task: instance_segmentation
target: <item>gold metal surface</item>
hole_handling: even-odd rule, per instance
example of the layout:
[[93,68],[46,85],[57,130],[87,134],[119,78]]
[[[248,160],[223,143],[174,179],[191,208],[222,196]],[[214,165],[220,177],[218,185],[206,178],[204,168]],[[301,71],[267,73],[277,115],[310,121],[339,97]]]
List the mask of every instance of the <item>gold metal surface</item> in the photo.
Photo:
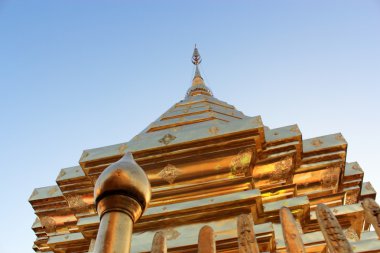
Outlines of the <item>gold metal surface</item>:
[[151,197],[151,189],[149,181],[144,171],[134,160],[132,155],[129,151],[118,161],[112,164],[106,169],[105,169],[96,182],[94,189],[94,194],[95,202],[98,204],[100,200],[109,195],[124,195],[129,196],[140,204],[143,211],[146,209]]
[[372,225],[377,234],[379,239],[380,239],[380,207],[375,201],[375,200],[368,198],[367,198],[363,200],[362,205],[363,205],[366,222]]
[[335,217],[333,213],[327,206],[323,204],[318,204],[316,211],[318,222],[321,228],[321,230],[325,239],[330,253],[353,253],[353,250],[344,234],[340,225],[338,221]]
[[142,168],[138,166],[129,152],[121,159],[115,163],[110,165],[100,176],[97,181],[94,190],[94,196],[97,206],[97,210],[100,217],[100,223],[94,249],[94,253],[126,253],[130,252],[133,225],[140,217],[149,203],[151,194],[151,190],[149,182]]
[[[109,252],[114,249],[124,253],[130,246],[133,253],[145,253],[153,251],[177,253],[192,253],[198,250],[198,233],[202,227],[209,226],[213,231],[215,245],[206,249],[225,253],[248,252],[286,253],[287,227],[282,228],[280,209],[284,206],[288,207],[296,220],[296,229],[307,253],[327,253],[326,241],[321,231],[325,231],[327,224],[337,224],[328,219],[320,226],[317,220],[318,205],[322,203],[328,206],[342,228],[335,242],[348,241],[342,249],[349,245],[356,252],[380,253],[380,240],[375,231],[369,231],[370,224],[376,224],[379,215],[373,201],[376,197],[376,192],[369,182],[363,182],[364,170],[357,162],[346,162],[347,152],[347,142],[340,133],[304,139],[298,125],[292,125],[271,129],[264,124],[260,116],[246,116],[231,105],[216,98],[205,84],[199,68],[201,61],[199,50],[195,48],[192,60],[195,65],[194,77],[185,98],[174,105],[129,141],[109,146],[84,150],[78,166],[61,169],[54,185],[35,189],[29,199],[36,215],[32,228],[36,236],[33,248],[36,252],[63,253],[86,253],[96,245],[97,252]],[[236,221],[241,214],[252,219],[238,225]],[[210,235],[206,242],[212,242]],[[135,159],[129,155],[132,151]],[[335,226],[330,226],[334,233]]]
[[108,212],[103,215],[100,223],[99,230],[96,240],[94,251],[94,253],[126,253],[130,252],[131,239],[132,235],[133,222],[130,216],[125,213],[121,212],[114,212]]
[[283,206],[280,210],[280,215],[282,227],[283,232],[287,250],[290,253],[304,253],[306,252],[303,244],[302,239],[298,230],[296,222],[291,212],[288,208],[284,207]]
[[243,214],[238,216],[237,222],[237,226],[238,232],[237,230],[238,237],[239,253],[259,253],[258,242],[257,244],[253,221],[251,215]]
[[199,230],[198,247],[198,253],[216,253],[215,237],[213,229],[209,226],[205,225],[207,226],[202,227],[200,231]]

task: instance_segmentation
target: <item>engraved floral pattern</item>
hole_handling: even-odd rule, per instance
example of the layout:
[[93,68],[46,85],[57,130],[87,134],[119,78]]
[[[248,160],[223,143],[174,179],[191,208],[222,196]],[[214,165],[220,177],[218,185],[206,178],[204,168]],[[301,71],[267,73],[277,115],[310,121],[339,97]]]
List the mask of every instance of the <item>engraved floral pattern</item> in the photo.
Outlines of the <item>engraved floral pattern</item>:
[[321,178],[321,182],[322,188],[327,189],[331,188],[335,188],[337,186],[338,182],[338,175],[339,174],[335,173],[336,168],[329,168],[322,174]]
[[348,240],[353,241],[358,241],[360,240],[358,235],[355,230],[351,227],[350,227],[344,231],[344,234]]
[[61,178],[66,175],[66,172],[63,170],[61,170],[59,174],[58,178]]
[[215,126],[213,126],[208,129],[208,130],[211,135],[217,135],[219,132],[219,128]]
[[239,152],[231,161],[230,164],[230,168],[232,175],[237,176],[245,175],[245,174],[247,171],[251,161],[253,151],[249,148]]
[[67,196],[66,199],[69,205],[69,207],[74,208],[82,208],[87,206],[87,204],[85,203],[80,195],[73,195],[71,196]]
[[354,170],[361,172],[363,172],[363,171],[358,164],[354,164],[351,168]]
[[293,163],[293,161],[292,157],[287,157],[275,163],[275,167],[273,173],[272,173],[270,178],[272,181],[276,181],[278,180],[287,178],[287,176],[292,167]]
[[322,145],[323,143],[320,139],[316,139],[312,141],[311,144],[316,147],[318,147]]
[[358,202],[358,195],[359,195],[357,191],[354,192],[348,193],[347,194],[345,204],[348,205],[354,204]]
[[165,145],[167,145],[173,141],[173,140],[177,138],[175,136],[170,134],[166,134],[163,138],[159,139],[159,142]]
[[164,167],[164,169],[160,171],[159,175],[162,179],[166,181],[170,184],[173,184],[175,180],[180,174],[180,172],[178,168],[173,165],[169,164],[168,165]]
[[40,219],[40,220],[42,227],[45,228],[46,233],[51,233],[56,231],[56,224],[55,219],[49,216],[45,216]]

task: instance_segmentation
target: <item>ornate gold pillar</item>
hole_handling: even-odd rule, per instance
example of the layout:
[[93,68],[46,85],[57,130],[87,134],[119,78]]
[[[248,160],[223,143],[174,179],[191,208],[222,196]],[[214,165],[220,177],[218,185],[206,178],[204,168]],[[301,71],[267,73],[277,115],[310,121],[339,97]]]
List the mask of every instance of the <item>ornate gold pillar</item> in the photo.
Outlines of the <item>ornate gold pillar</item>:
[[257,253],[261,252],[259,250],[254,231],[254,224],[252,218],[252,216],[247,214],[243,214],[238,216],[237,221],[237,225],[239,253]]
[[330,253],[353,253],[351,246],[344,234],[342,229],[338,221],[334,215],[328,207],[324,204],[318,204],[316,210],[316,214],[318,222]]
[[286,207],[282,207],[280,210],[280,218],[283,232],[284,238],[286,244],[287,252],[292,253],[305,253],[306,251],[300,234],[299,233],[296,222],[290,210]]
[[131,153],[127,153],[118,161],[107,167],[99,177],[94,188],[94,196],[98,214],[100,217],[100,224],[95,245],[94,253],[129,253],[130,249],[133,225],[141,216],[149,203],[151,196],[151,189],[150,184],[146,175],[142,168],[135,162]]

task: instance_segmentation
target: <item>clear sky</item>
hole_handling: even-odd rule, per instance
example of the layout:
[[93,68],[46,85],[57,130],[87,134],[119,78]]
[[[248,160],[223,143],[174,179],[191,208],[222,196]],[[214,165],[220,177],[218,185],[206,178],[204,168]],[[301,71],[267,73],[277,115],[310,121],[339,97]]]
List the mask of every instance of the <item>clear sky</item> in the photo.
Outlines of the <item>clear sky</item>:
[[83,149],[99,147],[127,141],[184,96],[191,82],[194,69],[190,61],[194,43],[197,43],[203,59],[201,69],[207,84],[218,98],[232,104],[249,116],[261,115],[265,125],[274,128],[297,123],[305,138],[341,132],[349,143],[348,161],[358,161],[365,171],[365,181],[369,180],[380,190],[379,153],[380,135],[380,1],[332,1],[162,1],[100,1],[72,0],[0,1],[0,136],[1,176],[0,190],[2,198],[0,241],[0,252],[24,253],[32,252],[33,232],[30,228],[35,218],[28,199],[34,188],[53,185],[61,168],[77,165]]

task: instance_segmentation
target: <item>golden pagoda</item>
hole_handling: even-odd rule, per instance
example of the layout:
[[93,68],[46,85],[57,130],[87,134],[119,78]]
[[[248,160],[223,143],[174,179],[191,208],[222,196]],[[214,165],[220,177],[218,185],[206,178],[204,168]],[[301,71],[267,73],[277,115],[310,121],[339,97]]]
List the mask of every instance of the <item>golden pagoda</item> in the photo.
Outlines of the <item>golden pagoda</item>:
[[79,165],[62,169],[58,175],[55,185],[35,189],[29,199],[37,217],[32,227],[37,237],[32,248],[37,252],[71,253],[94,252],[98,253],[151,252],[198,252],[202,253],[223,252],[256,253],[271,252],[380,252],[380,209],[375,201],[376,193],[369,182],[363,182],[363,171],[357,162],[346,162],[347,143],[340,133],[304,140],[297,124],[274,129],[264,125],[260,116],[248,117],[231,105],[217,99],[206,85],[198,67],[202,60],[196,46],[192,58],[195,69],[193,81],[184,99],[175,104],[155,121],[128,142],[97,148],[85,150],[79,160]]

